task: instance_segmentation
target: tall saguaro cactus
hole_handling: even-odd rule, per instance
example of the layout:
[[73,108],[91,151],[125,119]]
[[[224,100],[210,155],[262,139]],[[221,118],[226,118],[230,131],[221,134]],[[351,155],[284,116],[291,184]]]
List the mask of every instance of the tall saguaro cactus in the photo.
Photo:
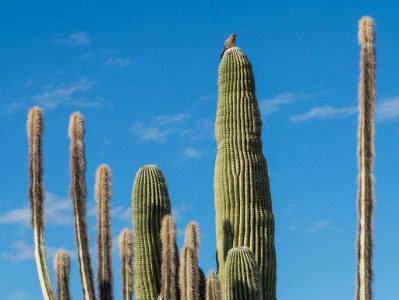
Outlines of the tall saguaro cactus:
[[181,300],[200,300],[199,282],[200,280],[198,266],[198,259],[194,250],[188,245],[184,245],[181,254],[181,258],[179,274],[179,282],[181,294]]
[[43,173],[42,143],[43,125],[43,119],[41,110],[37,107],[33,107],[29,112],[27,124],[27,130],[29,145],[29,174],[30,178],[29,193],[30,203],[32,216],[31,221],[33,229],[34,239],[34,250],[37,269],[44,300],[53,300],[55,299],[47,265],[44,240],[44,196]]
[[258,300],[262,299],[262,291],[257,263],[253,254],[249,248],[239,247],[230,250],[228,254],[225,266],[225,277],[226,282],[224,286],[223,293],[225,300],[239,300],[243,299],[250,300]]
[[222,299],[221,296],[220,284],[218,276],[215,272],[211,271],[210,271],[208,275],[208,277],[206,285],[206,300],[220,300]]
[[259,265],[261,285],[263,289],[263,299],[272,300],[276,299],[276,258],[274,240],[274,221],[266,161],[262,152],[261,132],[262,126],[260,115],[255,93],[255,85],[251,65],[247,57],[240,49],[235,47],[226,51],[220,64],[218,82],[219,89],[216,122],[215,128],[218,150],[216,160],[214,180],[215,194],[216,225],[217,250],[220,279],[223,287],[225,281],[223,272],[227,255],[229,249],[242,246],[249,247],[253,253]]
[[71,300],[69,284],[70,280],[70,258],[67,252],[62,250],[58,250],[54,258],[54,267],[56,274],[57,292],[58,300]]
[[363,17],[359,22],[359,41],[361,48],[359,94],[359,117],[358,140],[358,167],[359,171],[358,180],[358,222],[357,245],[357,277],[356,300],[368,300],[372,298],[372,267],[373,245],[373,221],[374,199],[373,167],[374,155],[374,112],[376,93],[376,89],[375,68],[376,68],[374,43],[375,39],[374,24],[373,20],[369,17]]
[[179,299],[178,281],[178,267],[179,269],[178,252],[176,242],[176,232],[175,223],[171,215],[166,215],[163,219],[161,229],[162,256],[161,269],[161,291],[160,295],[162,299],[177,300]]
[[73,204],[75,228],[75,233],[77,242],[80,273],[84,298],[86,300],[94,300],[95,298],[91,262],[89,252],[89,246],[87,230],[86,211],[86,196],[87,194],[85,176],[86,167],[85,156],[85,150],[83,138],[85,133],[83,117],[80,113],[77,112],[71,115],[69,124],[70,150],[70,165],[71,179],[70,192]]
[[160,293],[161,285],[161,249],[160,232],[162,220],[164,216],[171,213],[171,207],[167,187],[162,173],[159,168],[154,165],[148,165],[139,169],[135,177],[132,195],[132,216],[133,230],[134,252],[134,268],[135,274],[134,289],[137,300],[156,300]]
[[98,295],[99,300],[109,300],[113,299],[113,283],[112,260],[112,245],[110,211],[111,187],[111,169],[106,165],[100,165],[97,170],[96,175],[95,194],[97,205],[97,239],[98,261],[97,279]]

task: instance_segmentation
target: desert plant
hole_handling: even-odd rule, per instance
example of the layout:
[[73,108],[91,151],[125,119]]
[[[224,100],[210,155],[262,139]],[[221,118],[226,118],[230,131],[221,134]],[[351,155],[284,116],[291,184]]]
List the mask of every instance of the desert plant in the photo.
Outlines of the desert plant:
[[98,259],[97,280],[98,296],[99,300],[109,300],[113,298],[113,283],[112,260],[112,244],[111,229],[110,210],[111,188],[111,171],[109,166],[103,164],[99,166],[96,173],[95,194],[97,206],[97,249]]
[[274,221],[266,160],[263,155],[262,150],[261,133],[262,125],[257,101],[255,93],[255,84],[251,64],[245,54],[239,48],[235,47],[226,51],[219,66],[218,86],[219,90],[215,130],[217,142],[217,153],[214,179],[216,219],[216,234],[219,271],[222,289],[225,281],[223,272],[228,251],[232,248],[244,246],[250,248],[259,264],[261,285],[263,289],[263,299],[270,300],[276,299],[276,258],[274,242]]
[[70,146],[70,165],[71,179],[70,192],[73,204],[76,243],[78,248],[78,257],[84,300],[91,300],[95,299],[91,262],[89,251],[89,244],[87,231],[86,208],[86,196],[87,194],[85,176],[86,167],[85,156],[85,148],[83,139],[85,132],[83,116],[78,112],[71,114],[69,126],[69,136],[71,141]]
[[119,236],[119,243],[120,253],[121,267],[120,274],[121,272],[122,290],[122,300],[131,300],[133,293],[133,243],[131,233],[127,228],[122,230]]
[[258,300],[262,299],[262,291],[258,267],[254,256],[252,252],[249,248],[241,247],[233,248],[229,251],[226,261],[224,273],[226,277],[223,293],[224,300],[239,300],[243,299],[250,300]]
[[197,261],[198,263],[198,257],[195,257],[195,252],[190,246],[184,245],[181,252],[181,257],[179,275],[179,283],[181,295],[181,300],[200,300],[199,285],[199,279],[200,281],[198,267]]
[[356,300],[368,300],[372,298],[372,276],[373,238],[373,223],[374,197],[373,169],[374,153],[374,113],[376,93],[376,81],[375,68],[376,68],[374,43],[375,39],[374,24],[373,20],[369,17],[363,17],[359,22],[359,42],[361,47],[360,60],[359,104],[358,150],[358,221],[357,244],[357,277]]
[[162,299],[177,300],[179,299],[178,281],[178,272],[179,266],[177,245],[176,244],[176,231],[174,219],[171,215],[167,215],[162,219],[161,234],[162,252],[161,273],[161,291],[160,295]]
[[221,295],[220,284],[218,276],[214,271],[210,271],[208,275],[208,277],[206,285],[206,300],[221,300]]
[[134,286],[134,290],[137,300],[155,300],[159,296],[161,289],[161,247],[160,230],[163,217],[171,213],[171,207],[167,187],[162,173],[159,168],[154,165],[146,165],[138,170],[134,182],[132,194],[132,218],[133,228],[134,258],[134,269],[135,275]]
[[71,300],[70,291],[70,287],[69,283],[70,279],[70,257],[66,251],[60,250],[55,254],[54,261],[54,267],[56,275],[57,297],[58,300]]
[[31,222],[33,230],[34,242],[34,251],[36,264],[43,297],[46,300],[54,300],[55,298],[47,265],[44,238],[44,196],[43,173],[42,141],[43,129],[43,119],[42,112],[38,107],[34,107],[29,112],[27,124],[27,130],[29,146],[29,168],[28,166],[30,180],[29,193],[31,212]]

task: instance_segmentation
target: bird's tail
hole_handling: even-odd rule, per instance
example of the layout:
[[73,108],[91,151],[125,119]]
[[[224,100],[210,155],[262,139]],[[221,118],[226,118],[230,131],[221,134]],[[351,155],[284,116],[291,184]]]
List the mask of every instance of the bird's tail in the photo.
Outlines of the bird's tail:
[[221,60],[223,56],[226,50],[227,49],[224,49],[220,56]]

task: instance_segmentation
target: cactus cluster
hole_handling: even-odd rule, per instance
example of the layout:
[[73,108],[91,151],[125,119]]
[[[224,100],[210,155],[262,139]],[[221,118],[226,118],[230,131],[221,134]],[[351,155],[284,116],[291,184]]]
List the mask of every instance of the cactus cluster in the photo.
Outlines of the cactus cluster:
[[[156,165],[146,165],[139,169],[134,180],[132,192],[132,233],[126,228],[120,233],[119,240],[121,266],[122,300],[131,300],[134,293],[137,300],[237,300],[241,299],[276,300],[276,255],[274,241],[275,228],[266,159],[263,154],[261,136],[262,125],[255,90],[255,84],[251,64],[241,49],[234,47],[226,50],[220,63],[218,80],[219,90],[215,129],[217,145],[214,179],[217,247],[216,252],[217,272],[210,271],[207,280],[199,264],[200,235],[198,223],[190,222],[187,227],[184,244],[179,254],[176,242],[176,226],[171,213],[171,205],[165,180],[161,171]],[[86,214],[86,171],[84,138],[85,130],[83,116],[79,113],[73,113],[69,123],[71,183],[70,190],[73,207],[76,241],[83,296],[85,300],[111,300],[114,296],[111,251],[112,247],[110,211],[111,207],[111,169],[106,165],[100,165],[96,172],[95,194],[97,206],[97,251],[98,255],[97,280],[97,289],[95,288],[90,256]],[[375,72],[374,31],[372,18],[364,18],[360,21],[359,38],[361,45],[361,70],[359,92],[359,194],[358,198],[359,216],[357,286],[356,299],[371,299],[372,218],[374,197],[372,172],[373,160],[373,115],[375,96]],[[29,143],[29,167],[30,183],[29,190],[37,270],[44,300],[55,300],[47,265],[44,241],[44,197],[42,149],[43,119],[41,110],[35,106],[29,113],[27,127]],[[71,298],[69,286],[70,258],[66,251],[60,251],[55,255],[54,266],[56,271],[57,299],[67,300]]]

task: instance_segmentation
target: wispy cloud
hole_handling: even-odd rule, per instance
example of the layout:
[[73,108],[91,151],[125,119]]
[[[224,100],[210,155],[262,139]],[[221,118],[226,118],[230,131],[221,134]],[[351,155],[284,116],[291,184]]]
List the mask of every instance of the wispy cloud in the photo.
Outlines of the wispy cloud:
[[280,110],[282,106],[286,106],[298,101],[310,99],[308,95],[300,94],[296,94],[289,92],[286,93],[280,94],[273,98],[260,101],[259,102],[259,106],[261,114],[264,116],[270,115]]
[[35,105],[39,106],[45,110],[52,110],[61,105],[80,107],[101,107],[103,103],[99,100],[89,100],[84,94],[91,89],[92,83],[88,80],[84,78],[68,84],[55,85],[57,86],[50,85],[44,88],[43,92],[32,96],[24,96],[21,101],[16,101],[0,105],[4,113],[9,114],[22,109]]
[[106,62],[105,63],[106,65],[113,66],[122,67],[120,68],[126,67],[131,64],[131,63],[130,59],[114,58],[108,58]]
[[126,221],[127,221],[131,220],[132,214],[131,207],[128,207],[120,206],[111,210],[111,215],[113,220]]
[[395,97],[381,100],[381,102],[377,102],[376,110],[375,113],[375,117],[376,121],[380,122],[393,120],[399,118],[399,96]]
[[9,299],[14,300],[29,299],[28,294],[26,292],[22,291],[17,291],[19,292],[15,292],[11,294],[10,293]]
[[[29,243],[24,239],[22,240],[18,240],[11,243],[11,249],[8,251],[3,251],[0,255],[1,259],[9,262],[16,263],[22,262],[28,260],[34,259],[34,245]],[[56,253],[60,249],[50,246],[46,246],[46,254],[49,259],[53,259]],[[69,254],[72,259],[76,258],[76,251],[72,250],[65,250]]]
[[329,229],[331,224],[330,222],[326,220],[322,220],[314,223],[309,222],[309,220],[293,220],[289,226],[289,230],[296,231],[301,230],[299,231],[303,231],[314,234],[320,232],[320,231]]
[[87,33],[85,32],[77,32],[72,34],[67,37],[63,38],[54,38],[50,41],[53,43],[61,44],[76,45],[90,45],[91,43],[91,41]]
[[[51,192],[47,192],[45,198],[45,220],[46,224],[58,225],[63,226],[67,226],[71,225],[73,221],[71,200],[61,198]],[[25,226],[29,226],[31,216],[31,212],[29,207],[24,207],[22,208],[17,208],[6,212],[0,215],[0,224],[17,224]]]
[[335,118],[348,116],[356,114],[358,110],[357,106],[340,108],[332,107],[334,106],[324,105],[326,106],[316,107],[305,113],[291,116],[290,120],[293,122],[301,122],[310,120],[315,119],[331,119]]
[[189,147],[184,150],[184,155],[190,158],[199,158],[203,156],[204,155],[203,152],[200,151],[196,149]]
[[328,229],[330,225],[330,223],[331,222],[323,220],[325,221],[320,221],[316,223],[307,230],[312,233],[317,233],[321,231],[322,230]]
[[192,204],[190,204],[182,203],[172,208],[172,215],[175,221],[175,222],[179,222],[181,219],[182,213],[184,213],[188,211],[194,211],[194,208]]

